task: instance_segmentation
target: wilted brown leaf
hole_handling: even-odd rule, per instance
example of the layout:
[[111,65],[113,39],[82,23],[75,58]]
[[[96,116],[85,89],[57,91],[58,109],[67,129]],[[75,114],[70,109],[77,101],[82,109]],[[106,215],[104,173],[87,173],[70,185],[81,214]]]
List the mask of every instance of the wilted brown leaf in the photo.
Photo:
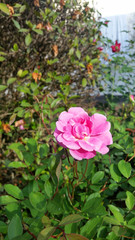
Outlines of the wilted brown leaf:
[[40,6],[39,1],[40,0],[34,0],[34,5],[38,7]]
[[56,57],[58,54],[58,46],[56,45],[57,44],[53,45],[52,49],[53,47],[54,56]]
[[42,23],[38,23],[40,24],[37,24],[36,29],[40,29],[44,28],[44,27]]
[[60,4],[61,8],[62,9],[65,4],[65,1],[64,0],[60,0]]
[[2,129],[7,133],[11,131],[10,125],[8,124],[2,123]]
[[11,17],[14,13],[14,11],[13,7],[12,7],[8,4],[7,3],[8,10],[9,8],[10,15]]
[[93,65],[90,63],[88,63],[86,67],[89,74],[91,73],[93,69]]
[[91,9],[88,7],[87,7],[85,8],[85,12],[87,12]]
[[19,120],[15,122],[15,127],[17,127],[21,125],[24,125],[25,123],[23,119]]
[[78,10],[77,10],[73,12],[72,19],[75,20],[78,18],[80,18],[78,17],[82,15],[82,13]]
[[37,81],[41,79],[41,73],[39,73],[33,72],[32,75],[32,77],[35,81],[37,84]]

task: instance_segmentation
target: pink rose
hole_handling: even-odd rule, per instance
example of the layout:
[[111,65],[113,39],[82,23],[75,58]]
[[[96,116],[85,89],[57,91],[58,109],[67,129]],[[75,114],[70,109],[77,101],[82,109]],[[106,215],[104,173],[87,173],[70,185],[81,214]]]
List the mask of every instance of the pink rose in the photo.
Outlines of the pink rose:
[[135,102],[135,97],[132,95],[130,95],[129,99],[130,97],[130,101]]
[[112,136],[109,130],[110,130],[110,122],[107,122],[105,116],[97,113],[91,116],[88,115],[82,108],[78,107],[73,107],[68,110],[68,112],[65,111],[61,113],[57,122],[56,123],[56,128],[54,132],[54,135],[57,141],[61,146],[65,148],[69,148],[70,153],[72,157],[78,160],[82,160],[83,158],[88,159],[92,158],[96,155],[96,151],[102,154],[106,154],[109,150],[107,146],[108,145],[112,144]]
[[113,45],[111,46],[112,50],[112,52],[119,52],[120,50],[121,43],[118,43],[116,39],[115,45]]

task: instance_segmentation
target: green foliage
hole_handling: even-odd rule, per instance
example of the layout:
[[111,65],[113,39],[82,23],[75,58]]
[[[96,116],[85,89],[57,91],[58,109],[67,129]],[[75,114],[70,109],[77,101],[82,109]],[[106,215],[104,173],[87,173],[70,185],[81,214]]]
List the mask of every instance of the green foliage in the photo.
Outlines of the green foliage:
[[[75,240],[114,240],[135,238],[135,220],[134,213],[135,198],[134,194],[135,180],[134,160],[135,156],[135,133],[134,129],[135,119],[134,104],[130,102],[125,102],[121,105],[114,101],[113,97],[97,108],[90,108],[89,103],[86,107],[90,115],[97,112],[106,114],[107,118],[111,123],[111,132],[113,136],[113,143],[110,147],[109,153],[104,155],[98,154],[92,159],[79,161],[75,161],[69,154],[68,149],[64,149],[56,143],[53,134],[59,114],[72,106],[82,104],[76,90],[82,91],[87,85],[99,87],[100,83],[99,79],[102,73],[100,67],[99,50],[97,50],[97,43],[92,42],[95,38],[100,42],[100,27],[103,23],[95,19],[95,8],[88,8],[87,4],[81,5],[76,1],[40,1],[38,7],[38,1],[12,1],[7,2],[13,7],[14,13],[7,7],[6,2],[0,4],[0,14],[2,34],[0,50],[0,90],[2,94],[0,125],[0,145],[2,150],[0,157],[0,196],[0,238],[7,240],[28,240],[35,239],[40,240],[55,239],[62,240],[66,239]],[[122,59],[117,56],[113,60],[118,63],[122,64]],[[122,71],[130,71],[129,67]]]

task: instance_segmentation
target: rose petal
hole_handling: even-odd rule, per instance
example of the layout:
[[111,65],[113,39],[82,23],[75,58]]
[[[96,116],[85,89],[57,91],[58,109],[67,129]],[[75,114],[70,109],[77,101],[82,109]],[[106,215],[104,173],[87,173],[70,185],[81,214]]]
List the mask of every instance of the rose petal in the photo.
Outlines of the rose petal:
[[109,152],[109,148],[104,145],[102,145],[100,149],[98,151],[99,153],[104,154],[108,153]]
[[96,152],[94,151],[90,152],[80,149],[78,150],[69,150],[69,151],[73,158],[75,158],[77,160],[88,159],[93,158],[96,154]]
[[78,115],[79,113],[79,115],[83,113],[87,114],[88,115],[81,107],[71,107],[68,111],[68,113],[72,113],[74,115]]
[[111,133],[109,131],[105,133],[98,136],[98,139],[105,145],[109,145],[113,143],[113,141]]
[[86,151],[93,151],[94,149],[94,145],[89,143],[90,142],[88,142],[84,140],[79,140],[79,144],[82,149]]
[[93,123],[92,128],[91,135],[98,135],[105,132],[110,130],[110,122],[108,122],[106,121],[106,117],[104,115],[100,114],[93,114],[95,115],[91,116],[91,122]]
[[61,132],[56,128],[55,127],[54,136],[56,139],[57,137]]
[[59,115],[59,120],[61,120],[66,126],[66,123],[74,116],[72,114],[65,111],[63,112]]
[[57,129],[62,132],[64,132],[64,128],[65,126],[62,121],[57,121],[56,124]]
[[97,137],[99,136],[94,136],[96,137],[90,137],[89,141],[88,139],[89,143],[89,145],[90,143],[92,147],[93,145],[93,150],[98,151],[102,145],[104,143]]
[[75,149],[76,149],[76,150],[80,148],[79,144],[76,142],[71,141],[67,141],[63,138],[63,134],[59,134],[57,137],[57,141],[60,143],[61,143],[67,147],[65,148]]

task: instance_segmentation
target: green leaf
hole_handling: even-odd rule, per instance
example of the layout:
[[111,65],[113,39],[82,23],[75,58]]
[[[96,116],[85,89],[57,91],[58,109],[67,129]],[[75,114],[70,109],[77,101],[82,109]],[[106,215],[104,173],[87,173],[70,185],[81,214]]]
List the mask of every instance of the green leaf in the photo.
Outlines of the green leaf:
[[18,79],[16,78],[9,78],[7,82],[8,86],[9,85],[16,81]]
[[51,104],[51,108],[57,107],[55,106],[62,100],[58,98],[54,100],[53,101]]
[[20,143],[12,143],[8,148],[14,151],[17,155],[20,160],[23,160],[23,155],[19,148],[22,144]]
[[45,210],[46,206],[46,201],[45,197],[42,193],[38,192],[31,192],[29,195],[30,202],[35,209],[41,212]]
[[111,164],[110,168],[110,172],[111,176],[116,182],[120,182],[121,180],[121,175],[119,171],[119,169],[118,169],[116,164]]
[[48,217],[44,215],[42,218],[42,222],[45,227],[50,227],[51,225],[51,221]]
[[52,183],[48,180],[47,180],[44,185],[45,191],[48,197],[51,198],[52,197],[54,192],[53,189],[53,184],[50,184]]
[[108,206],[110,210],[113,214],[116,219],[122,223],[124,222],[124,219],[122,214],[121,214],[119,209],[113,205],[108,205]]
[[41,35],[43,35],[43,31],[40,29],[33,29],[33,31]]
[[21,32],[25,32],[25,33],[29,32],[29,29],[23,28],[22,28],[18,31]]
[[16,199],[12,197],[7,195],[2,195],[4,196],[0,196],[0,205],[8,205],[6,204],[17,202],[17,200]]
[[87,83],[87,82],[86,78],[83,78],[82,81],[82,86],[85,87],[86,87]]
[[21,162],[12,162],[10,163],[9,163],[8,167],[15,168],[26,168],[27,167],[26,164],[25,164]]
[[127,197],[125,201],[125,202],[128,209],[131,210],[133,209],[135,202],[135,198],[133,194],[131,192],[127,191],[126,192]]
[[49,151],[49,149],[47,145],[46,144],[42,144],[40,147],[39,152],[40,157],[43,158],[47,156]]
[[73,55],[74,53],[74,48],[71,48],[69,51],[69,55]]
[[48,201],[47,205],[47,209],[49,213],[54,214],[52,215],[57,214],[58,215],[63,214],[64,209],[63,208],[63,199],[62,199],[60,194],[57,194],[54,198],[53,200],[49,201]]
[[21,103],[21,106],[24,107],[31,107],[32,105],[28,102],[25,100],[24,99]]
[[7,232],[7,226],[4,222],[0,221],[0,233],[6,234]]
[[50,239],[50,236],[55,232],[56,228],[54,227],[48,227],[46,228],[39,233],[37,240],[46,240]]
[[102,218],[97,216],[97,217],[94,218],[88,221],[81,229],[80,233],[85,236],[88,237],[89,237],[89,239],[93,238],[95,236],[97,228],[99,228],[100,224],[101,226]]
[[73,46],[76,47],[78,47],[78,36],[76,36],[73,42]]
[[7,55],[7,53],[0,51],[0,55]]
[[92,58],[91,63],[94,64],[99,62],[99,59],[97,58],[93,59]]
[[100,182],[104,177],[104,172],[103,171],[99,171],[97,172],[96,172],[92,178],[92,184],[96,184]]
[[77,49],[76,51],[76,55],[79,60],[81,57],[81,52]]
[[131,174],[131,164],[128,162],[123,161],[125,160],[121,160],[118,164],[118,166],[119,170],[124,177],[129,178]]
[[134,217],[128,221],[128,224],[131,225],[135,225],[135,217]]
[[120,150],[123,150],[123,146],[122,148],[119,144],[116,143],[113,143],[111,146],[116,148]]
[[56,169],[56,175],[59,182],[60,173],[61,173],[62,160],[60,159],[59,163]]
[[105,239],[110,240],[119,240],[121,239],[117,236],[116,236],[114,232],[110,232],[107,236],[107,238]]
[[78,214],[72,214],[62,219],[62,221],[58,224],[62,226],[63,225],[64,225],[77,222],[82,221],[80,220],[84,219],[84,217]]
[[5,208],[6,215],[9,220],[11,220],[16,213],[19,217],[22,217],[21,212],[21,208],[19,204],[17,203],[10,203],[6,205]]
[[11,184],[5,184],[4,186],[5,190],[9,195],[13,196],[13,197],[21,200],[25,198],[24,197],[22,191],[19,189],[20,188]]
[[133,187],[135,187],[135,177],[131,177],[128,181],[129,184]]
[[103,220],[108,224],[119,225],[120,225],[120,221],[113,217],[109,217],[105,216]]
[[6,58],[1,56],[0,57],[0,62],[3,62]]
[[99,215],[106,215],[106,212],[104,207],[102,203],[102,199],[98,197],[92,197],[94,198],[89,198],[84,205],[82,209],[82,211],[90,215],[89,216],[89,217],[93,217]]
[[9,9],[8,8],[6,4],[2,3],[0,3],[0,10],[8,15],[10,15]]
[[27,141],[27,145],[28,147],[30,152],[32,153],[36,153],[37,151],[37,143],[35,139],[31,138]]
[[2,91],[6,89],[8,87],[5,85],[0,85],[0,91]]
[[126,227],[130,229],[135,231],[135,225],[128,225],[130,224],[126,225]]
[[34,162],[34,157],[32,153],[30,152],[23,152],[23,154],[24,160],[28,167],[30,165]]
[[8,231],[8,236],[9,240],[11,240],[15,238],[16,237],[18,237],[22,235],[23,231],[23,229],[21,221],[19,216],[17,215],[15,215],[12,219],[10,223],[9,222]]
[[25,11],[26,7],[26,5],[22,5],[20,8],[19,12],[22,13]]
[[118,226],[114,226],[113,225],[112,230],[116,235],[116,236],[120,236],[125,234],[126,232],[127,231],[123,228]]
[[24,86],[22,87],[18,87],[17,90],[21,92],[27,93],[27,94],[31,95],[31,93],[30,89]]
[[60,59],[56,58],[52,60],[47,60],[47,64],[50,65],[54,64],[54,63],[58,62],[58,60]]
[[32,40],[31,34],[29,33],[28,33],[25,38],[25,42],[26,46],[29,46],[31,44]]
[[18,46],[16,42],[13,46],[14,51],[18,51]]
[[[69,233],[71,234],[66,234],[66,238],[67,236],[69,240],[89,240],[89,239],[81,235],[73,233]],[[65,240],[65,237],[64,236],[59,239],[61,240]]]
[[13,21],[16,28],[19,29],[21,28],[19,22],[13,19],[11,20]]

